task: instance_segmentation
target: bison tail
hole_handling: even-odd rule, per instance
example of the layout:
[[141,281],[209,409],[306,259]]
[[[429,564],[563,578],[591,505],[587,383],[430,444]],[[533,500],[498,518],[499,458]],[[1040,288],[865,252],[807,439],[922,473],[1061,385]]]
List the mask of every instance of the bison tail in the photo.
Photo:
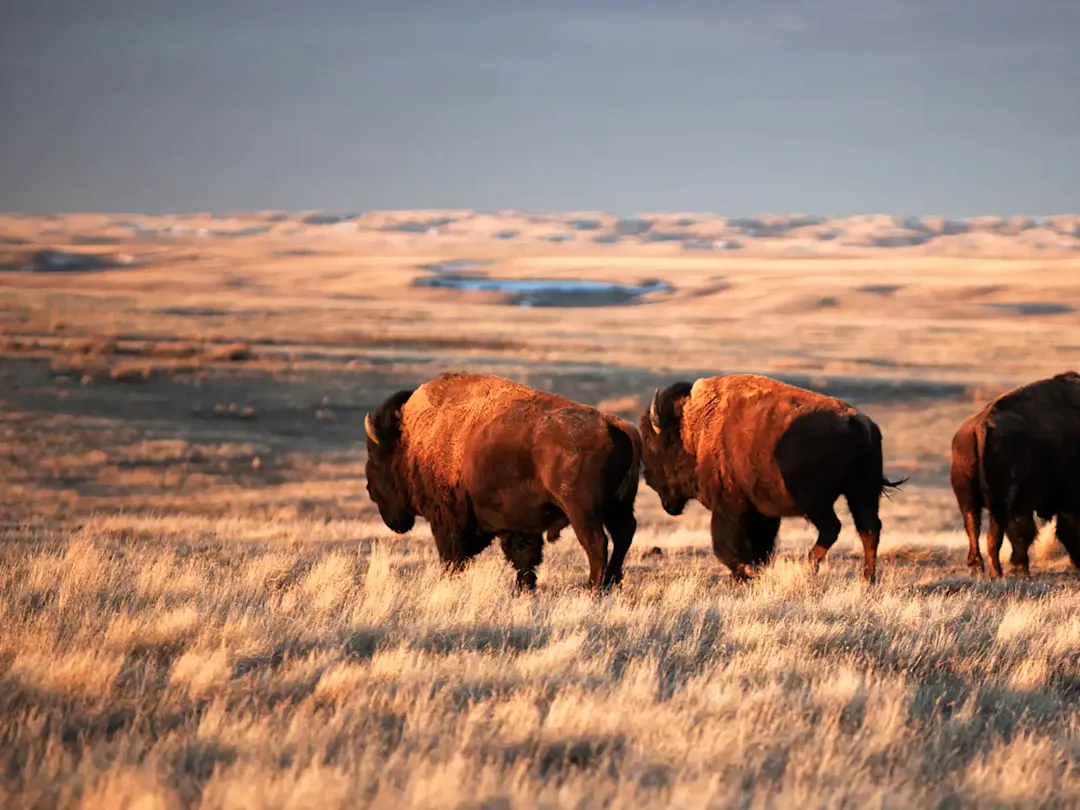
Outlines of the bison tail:
[[890,480],[884,476],[882,476],[881,485],[881,493],[887,498],[891,499],[890,490],[897,490],[907,482],[910,478],[909,475],[895,481]]
[[871,468],[874,474],[880,476],[880,492],[887,498],[891,498],[890,491],[898,489],[909,480],[909,476],[895,481],[888,479],[882,472],[883,463],[882,440],[880,429],[866,414],[857,413],[848,419],[862,434],[867,443],[869,454],[864,469]]
[[614,494],[615,498],[621,502],[633,499],[636,494],[640,475],[642,450],[640,437],[635,428],[623,429],[616,425],[609,425],[609,434],[613,442],[615,463],[619,471],[619,482]]
[[[1018,497],[1022,482],[1030,470],[1031,458],[1023,442],[1014,430],[1016,422],[1009,420],[1009,415],[1004,415],[1005,425],[995,424],[989,419],[984,420],[976,432],[977,461],[978,479],[988,510],[992,513],[1005,514],[1012,510]],[[989,471],[986,466],[989,454]]]
[[975,431],[975,447],[977,478],[978,485],[982,493],[987,493],[989,491],[985,466],[985,449],[990,429],[985,420],[981,420]]

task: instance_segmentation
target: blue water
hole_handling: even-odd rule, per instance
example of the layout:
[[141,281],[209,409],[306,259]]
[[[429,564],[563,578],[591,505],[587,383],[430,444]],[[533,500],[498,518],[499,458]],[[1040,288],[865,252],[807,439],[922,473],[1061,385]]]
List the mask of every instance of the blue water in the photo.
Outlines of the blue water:
[[617,305],[654,292],[670,292],[674,288],[664,281],[654,280],[639,284],[622,284],[614,282],[580,279],[508,279],[462,276],[435,276],[419,279],[414,283],[418,286],[464,291],[487,292],[502,292],[510,295],[509,303],[521,306],[606,306]]
[[506,303],[522,306],[551,306],[558,307],[619,305],[653,292],[669,292],[674,289],[669,283],[656,279],[650,279],[638,284],[623,284],[615,282],[583,279],[516,279],[492,278],[474,270],[494,264],[494,260],[480,259],[462,259],[420,265],[420,269],[431,272],[431,276],[418,278],[413,282],[414,286],[476,292],[501,292],[509,295]]
[[1072,305],[1052,302],[1035,302],[1001,303],[986,303],[984,306],[1023,316],[1048,315],[1068,314],[1076,311]]
[[421,269],[427,270],[434,273],[452,273],[466,271],[492,265],[494,262],[491,260],[486,260],[465,259],[463,260],[454,260],[421,265]]

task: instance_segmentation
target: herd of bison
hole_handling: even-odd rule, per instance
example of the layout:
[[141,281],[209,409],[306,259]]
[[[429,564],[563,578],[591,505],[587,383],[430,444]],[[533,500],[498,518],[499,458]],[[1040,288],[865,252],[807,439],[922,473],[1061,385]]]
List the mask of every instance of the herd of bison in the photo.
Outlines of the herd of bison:
[[[874,421],[844,401],[760,375],[732,374],[676,383],[656,392],[638,426],[594,408],[496,376],[445,372],[414,389],[395,392],[365,419],[367,489],[385,524],[397,534],[410,531],[418,515],[428,520],[441,560],[450,571],[460,569],[498,538],[523,590],[533,590],[545,540],[554,541],[566,526],[572,527],[588,556],[590,586],[597,591],[619,583],[636,528],[634,505],[641,476],[656,491],[666,512],[677,517],[692,498],[710,511],[713,551],[737,581],[745,581],[773,558],[781,518],[805,517],[819,533],[807,559],[815,572],[842,529],[833,505],[843,495],[864,549],[863,579],[873,584],[882,524],[878,514],[881,495],[904,484],[884,477],[882,433]],[[1070,371],[1008,390],[962,422],[952,440],[951,482],[969,539],[968,566],[984,570],[978,543],[983,508],[989,513],[987,548],[992,576],[1001,577],[1000,551],[1003,535],[1010,537],[1012,573],[1029,574],[1028,551],[1037,534],[1035,515],[1045,521],[1056,517],[1056,534],[1077,570],[1080,562],[1080,374]]]

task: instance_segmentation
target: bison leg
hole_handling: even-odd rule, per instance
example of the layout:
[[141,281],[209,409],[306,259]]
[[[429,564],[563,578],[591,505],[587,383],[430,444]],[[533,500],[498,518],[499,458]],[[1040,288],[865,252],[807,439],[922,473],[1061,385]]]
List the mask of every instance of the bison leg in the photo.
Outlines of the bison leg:
[[882,525],[879,515],[880,490],[848,492],[845,497],[863,547],[864,555],[863,579],[870,584],[874,584],[876,577],[876,558],[880,540]]
[[471,559],[488,547],[494,539],[493,535],[482,534],[477,531],[475,520],[467,509],[460,515],[457,510],[443,508],[429,520],[432,533],[441,559],[448,571],[457,572],[465,568]]
[[608,514],[605,520],[605,525],[611,538],[612,546],[612,552],[607,564],[603,580],[603,586],[607,588],[621,583],[623,578],[623,565],[637,528],[637,523],[633,510],[633,503],[619,507]]
[[590,566],[589,584],[592,589],[597,592],[602,588],[604,576],[608,560],[608,539],[604,529],[603,521],[593,513],[580,511],[571,509],[567,511],[571,526],[587,555]]
[[730,569],[733,579],[737,582],[745,582],[751,578],[748,569],[754,559],[754,555],[747,533],[747,508],[745,504],[739,506],[721,501],[713,508],[710,528],[714,553],[720,562]]
[[838,538],[841,528],[841,524],[832,505],[825,507],[818,506],[813,512],[807,511],[807,518],[818,531],[818,536],[815,544],[808,554],[808,560],[813,574],[818,572],[821,560],[825,557]]
[[965,529],[969,542],[969,551],[967,557],[967,565],[973,572],[977,569],[979,573],[983,573],[985,569],[984,561],[980,552],[978,541],[981,528],[981,508],[969,510],[962,510]]
[[950,475],[951,484],[963,521],[969,544],[967,564],[974,574],[976,568],[980,574],[986,570],[979,548],[979,537],[981,530],[981,516],[983,506],[978,481],[970,469],[966,469],[954,460]]
[[1071,513],[1059,513],[1057,517],[1056,535],[1068,554],[1075,569],[1080,570],[1080,518]]
[[500,543],[505,557],[513,565],[517,572],[516,583],[521,590],[528,591],[535,590],[537,579],[535,569],[542,561],[543,539],[542,534],[518,533],[508,533],[500,536]]
[[1004,535],[1004,521],[999,521],[995,515],[991,513],[988,523],[986,539],[987,545],[987,552],[992,578],[999,578],[1003,575],[1000,558],[1001,545]]
[[1029,561],[1029,550],[1036,538],[1038,532],[1033,516],[1029,514],[1013,518],[1009,523],[1006,532],[1011,545],[1010,572],[1013,576],[1030,576]]
[[749,545],[751,556],[751,566],[765,566],[771,562],[775,554],[776,542],[781,522],[780,518],[766,516],[750,505],[746,515],[745,530]]
[[563,516],[558,519],[555,523],[548,527],[546,534],[546,541],[550,543],[556,542],[560,539],[561,531],[569,525],[569,521]]

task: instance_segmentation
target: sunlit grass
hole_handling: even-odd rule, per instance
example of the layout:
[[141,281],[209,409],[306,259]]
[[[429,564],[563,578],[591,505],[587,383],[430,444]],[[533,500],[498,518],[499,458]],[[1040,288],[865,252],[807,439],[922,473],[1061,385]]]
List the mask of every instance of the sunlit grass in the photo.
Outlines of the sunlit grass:
[[[894,535],[882,551],[881,583],[871,589],[858,579],[859,555],[840,542],[817,578],[806,573],[802,529],[785,530],[780,559],[753,586],[736,587],[708,553],[706,536],[696,527],[668,540],[646,525],[633,549],[623,589],[598,599],[585,590],[585,558],[570,532],[548,551],[535,595],[515,594],[511,569],[493,548],[460,577],[443,577],[427,534],[394,539],[376,524],[113,518],[92,521],[73,535],[4,542],[0,626],[0,734],[7,763],[0,786],[6,807],[794,807],[1064,806],[1080,800],[1080,585],[1049,539],[1042,540],[1034,577],[1026,582],[972,581],[965,568],[960,534]],[[655,544],[663,556],[642,557]]]

